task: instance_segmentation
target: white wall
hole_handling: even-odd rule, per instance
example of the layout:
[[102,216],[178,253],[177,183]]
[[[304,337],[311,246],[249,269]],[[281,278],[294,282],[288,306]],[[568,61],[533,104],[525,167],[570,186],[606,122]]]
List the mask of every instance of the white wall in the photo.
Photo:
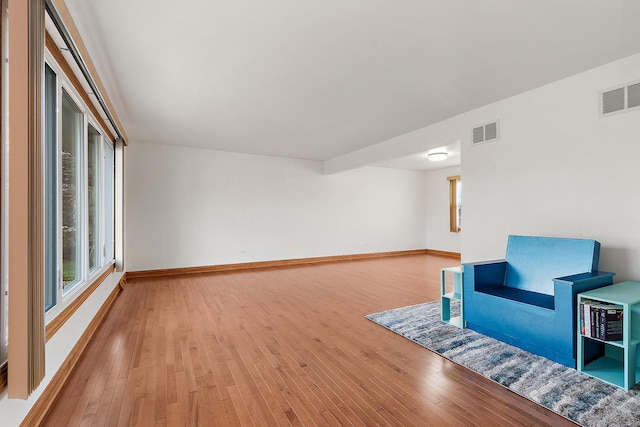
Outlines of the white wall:
[[[460,175],[460,167],[455,167],[426,171],[426,244],[427,249],[461,253],[461,237],[463,232],[454,233],[450,231],[449,216],[449,182],[446,177]],[[463,207],[463,219],[466,213]],[[465,201],[463,197],[463,206]]]
[[602,244],[600,269],[619,273],[616,280],[640,279],[640,220],[637,214],[640,209],[638,186],[640,182],[640,110],[603,118],[598,118],[598,91],[640,78],[640,54],[633,56],[480,109],[471,114],[465,124],[478,123],[495,118],[501,119],[501,141],[473,147],[463,144],[463,170],[465,181],[465,235],[463,239],[463,260],[475,260],[503,256],[507,234],[527,234],[595,238]]
[[19,426],[24,418],[40,396],[79,339],[106,299],[122,277],[123,273],[115,273],[108,276],[105,280],[67,321],[46,344],[45,352],[46,374],[41,384],[27,400],[13,399],[8,399],[6,389],[0,396],[0,426]]
[[159,145],[133,141],[126,152],[126,237],[125,258],[128,271],[247,262],[425,248],[425,180],[422,172],[380,168],[366,168],[329,176],[322,173],[320,162],[222,152],[166,145]]
[[[404,136],[402,143],[410,145],[415,141],[462,140],[462,157],[461,174],[464,180],[463,198],[464,202],[462,248],[463,262],[491,259],[504,257],[507,234],[522,234],[570,237],[596,238],[602,245],[600,269],[617,272],[616,281],[640,278],[640,198],[638,191],[640,180],[640,110],[603,118],[598,117],[598,92],[604,89],[640,79],[640,53],[632,56],[504,100],[418,130]],[[501,126],[501,140],[472,147],[470,141],[471,128],[499,118]]]

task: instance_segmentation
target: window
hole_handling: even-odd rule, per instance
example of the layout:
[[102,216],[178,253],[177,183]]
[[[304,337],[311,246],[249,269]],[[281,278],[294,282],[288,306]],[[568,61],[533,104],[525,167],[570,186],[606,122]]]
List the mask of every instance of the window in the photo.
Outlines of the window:
[[462,207],[461,194],[461,180],[460,176],[451,176],[447,178],[449,182],[449,187],[450,201],[449,205],[450,229],[451,232],[461,232],[461,211]]
[[103,263],[108,263],[115,259],[115,219],[114,215],[115,209],[115,156],[114,147],[104,140],[103,144],[104,176],[104,202],[103,211],[105,215],[104,222],[104,233],[105,239],[104,246]]
[[114,259],[114,158],[113,147],[87,107],[66,82],[66,77],[57,71],[55,62],[49,60],[45,67],[45,222],[45,310],[55,314],[70,293],[82,288],[101,273]]

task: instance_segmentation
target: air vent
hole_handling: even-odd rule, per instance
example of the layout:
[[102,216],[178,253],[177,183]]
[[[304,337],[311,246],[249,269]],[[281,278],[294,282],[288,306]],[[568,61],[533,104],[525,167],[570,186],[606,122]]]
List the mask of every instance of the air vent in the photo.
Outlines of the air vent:
[[608,114],[621,111],[625,109],[625,105],[624,101],[625,95],[625,87],[603,92],[602,97],[602,114]]
[[473,142],[474,144],[482,142],[484,142],[484,126],[480,126],[473,129]]
[[625,112],[640,108],[640,82],[637,81],[620,86],[602,91],[600,95],[600,116],[606,116],[618,113]]
[[640,83],[637,83],[627,86],[627,108],[631,108],[640,107]]
[[484,142],[487,142],[499,139],[499,121],[496,121],[478,126],[473,128],[472,135],[472,144],[476,144]]

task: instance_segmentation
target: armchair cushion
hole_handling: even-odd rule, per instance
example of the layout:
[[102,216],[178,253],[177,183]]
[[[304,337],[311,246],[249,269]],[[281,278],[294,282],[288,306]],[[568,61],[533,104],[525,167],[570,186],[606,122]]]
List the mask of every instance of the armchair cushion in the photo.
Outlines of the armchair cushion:
[[578,273],[591,272],[597,270],[599,259],[600,243],[594,240],[545,237],[521,236],[510,235],[508,240],[505,260],[507,264],[504,279],[504,286],[550,295],[554,295],[554,288],[553,279]]

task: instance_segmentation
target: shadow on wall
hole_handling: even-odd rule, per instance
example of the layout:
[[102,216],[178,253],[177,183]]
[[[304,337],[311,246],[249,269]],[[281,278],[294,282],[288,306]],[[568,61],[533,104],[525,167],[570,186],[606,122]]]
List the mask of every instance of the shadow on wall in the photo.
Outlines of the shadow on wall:
[[621,247],[619,248],[602,245],[600,256],[599,270],[613,272],[617,274],[614,277],[614,283],[617,283],[629,280],[633,280],[640,281],[640,277],[631,277],[634,263],[633,258],[637,259],[640,255],[636,253],[637,251]]

